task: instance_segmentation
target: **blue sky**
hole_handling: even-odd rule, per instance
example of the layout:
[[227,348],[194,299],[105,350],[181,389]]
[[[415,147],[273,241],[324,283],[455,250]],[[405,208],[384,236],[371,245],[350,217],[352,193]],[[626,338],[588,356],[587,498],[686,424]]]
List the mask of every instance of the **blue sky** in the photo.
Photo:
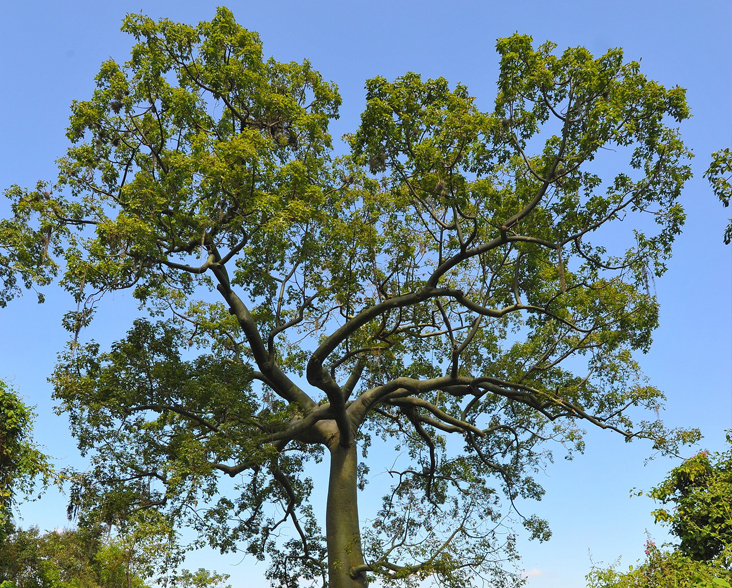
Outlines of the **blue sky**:
[[[235,0],[228,4],[241,24],[262,34],[265,52],[281,61],[309,59],[325,78],[337,83],[343,98],[340,120],[331,128],[335,137],[355,129],[364,103],[363,81],[378,74],[391,79],[408,71],[466,84],[483,109],[490,109],[494,97],[498,62],[494,40],[517,31],[564,47],[582,45],[597,55],[612,47],[624,47],[626,59],[642,59],[642,72],[666,85],[685,87],[694,118],[682,124],[682,136],[695,153],[694,174],[681,197],[689,218],[666,275],[655,284],[661,304],[661,323],[651,351],[640,360],[648,377],[669,397],[663,418],[670,426],[698,426],[705,432],[702,448],[722,449],[723,431],[732,427],[732,343],[731,248],[721,242],[727,215],[702,177],[712,151],[732,145],[732,4],[727,0],[672,1],[643,0],[603,2],[573,1],[381,1],[280,0],[275,2]],[[88,98],[100,63],[109,57],[125,61],[132,40],[118,30],[125,13],[143,11],[151,16],[192,23],[212,18],[218,1],[28,0],[2,3],[0,29],[0,189],[15,183],[26,186],[54,177],[54,160],[66,150],[65,132],[71,100]],[[612,434],[590,430],[585,454],[568,463],[559,456],[540,478],[548,493],[542,502],[524,507],[550,520],[555,535],[548,544],[520,543],[531,588],[581,588],[592,560],[610,562],[621,556],[626,568],[642,555],[646,528],[661,541],[665,535],[649,516],[654,504],[646,498],[628,498],[631,487],[650,489],[675,462],[661,458],[643,466],[651,448],[641,443],[626,444]],[[46,304],[38,306],[29,294],[0,312],[0,376],[13,383],[29,403],[37,406],[36,438],[62,465],[80,463],[64,419],[53,414],[50,387],[46,380],[66,339],[59,318],[72,305],[63,293],[49,289]],[[51,493],[38,502],[22,506],[23,524],[52,528],[65,525],[64,498]],[[208,554],[191,563],[230,573],[238,585],[266,586],[263,566],[235,565],[240,559]],[[105,301],[107,318],[97,323],[95,337],[107,343],[126,329],[135,308],[127,296]]]

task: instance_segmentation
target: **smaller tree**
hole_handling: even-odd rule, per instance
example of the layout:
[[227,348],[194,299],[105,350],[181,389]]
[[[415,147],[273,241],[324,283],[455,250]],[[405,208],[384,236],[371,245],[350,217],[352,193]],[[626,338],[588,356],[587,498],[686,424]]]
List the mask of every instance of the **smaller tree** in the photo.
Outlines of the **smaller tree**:
[[635,570],[632,565],[627,573],[618,572],[616,567],[605,569],[594,568],[587,577],[589,588],[707,588],[732,586],[732,430],[727,435],[729,449],[722,453],[700,452],[671,471],[665,480],[648,494],[668,507],[660,508],[652,512],[656,521],[670,526],[672,534],[680,539],[680,543],[667,550],[661,549],[650,540],[646,543],[646,560]]
[[32,441],[32,425],[33,411],[25,405],[14,390],[0,379],[0,541],[2,541],[11,527],[12,509],[18,494],[29,494],[34,489],[34,484],[40,476],[46,485],[51,478],[53,471],[47,458]]
[[[150,560],[160,559],[160,550],[148,549],[151,545],[138,535],[143,547],[133,544],[133,535],[110,534],[102,524],[41,534],[36,526],[26,530],[14,528],[0,545],[0,588],[148,588],[146,582],[152,574]],[[203,569],[196,571],[174,569],[169,571],[165,581],[157,585],[178,588],[231,588],[225,583],[229,575],[213,573]]]
[[650,496],[664,504],[673,504],[673,509],[662,508],[653,512],[656,522],[670,525],[672,534],[681,540],[678,548],[681,553],[697,561],[714,561],[726,569],[732,569],[732,430],[726,436],[731,449],[711,455],[706,451],[702,451],[673,470],[662,484],[653,489]]
[[14,529],[0,547],[0,577],[3,581],[2,588],[146,588],[142,577],[136,573],[130,573],[124,553],[124,547],[119,540],[110,539],[102,526],[93,526],[69,530],[53,531],[42,534],[36,526],[26,530]]
[[5,536],[0,543],[0,588],[11,588],[18,586],[25,588],[33,588],[39,585],[35,572],[38,568],[38,563],[40,559],[38,551],[38,537],[39,533],[36,527],[26,530],[16,529],[10,521],[5,526]]

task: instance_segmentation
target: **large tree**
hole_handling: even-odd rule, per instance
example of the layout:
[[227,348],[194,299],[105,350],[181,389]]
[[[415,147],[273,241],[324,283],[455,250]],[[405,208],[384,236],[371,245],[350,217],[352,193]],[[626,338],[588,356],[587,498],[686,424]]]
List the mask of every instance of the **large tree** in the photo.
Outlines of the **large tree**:
[[[616,49],[596,59],[583,47],[555,54],[553,43],[535,47],[530,37],[516,35],[499,41],[500,74],[494,110],[483,113],[465,87],[409,73],[393,81],[369,79],[361,126],[347,138],[347,155],[334,158],[327,123],[338,115],[339,95],[310,65],[263,60],[259,36],[240,27],[225,8],[196,27],[131,14],[122,29],[137,38],[129,61],[103,63],[92,99],[73,103],[68,136],[72,143],[55,182],[7,190],[15,216],[1,224],[6,258],[22,267],[21,282],[48,281],[56,271],[79,305],[63,319],[73,337],[54,374],[55,391],[92,466],[72,490],[73,510],[114,523],[154,510],[172,525],[188,524],[213,546],[271,558],[271,582],[290,587],[309,580],[336,588],[364,586],[368,574],[394,584],[436,575],[445,586],[464,586],[481,577],[511,581],[500,562],[515,556],[499,498],[540,497],[543,492],[531,475],[550,455],[550,440],[581,450],[584,424],[649,439],[663,451],[694,434],[667,432],[656,419],[633,424],[629,410],[658,407],[663,394],[645,381],[636,358],[649,347],[659,317],[652,279],[661,275],[685,216],[676,198],[690,173],[687,152],[674,125],[689,116],[684,91],[650,81]],[[81,336],[103,294],[130,289],[145,312],[109,351]],[[368,448],[374,442],[378,470],[388,469],[393,484],[371,523],[359,521],[358,490],[368,481]],[[326,458],[330,464],[324,534],[308,501],[313,485],[306,463]],[[17,292],[16,271],[0,272],[6,298]],[[547,538],[546,523],[530,516],[524,522],[535,537]]]

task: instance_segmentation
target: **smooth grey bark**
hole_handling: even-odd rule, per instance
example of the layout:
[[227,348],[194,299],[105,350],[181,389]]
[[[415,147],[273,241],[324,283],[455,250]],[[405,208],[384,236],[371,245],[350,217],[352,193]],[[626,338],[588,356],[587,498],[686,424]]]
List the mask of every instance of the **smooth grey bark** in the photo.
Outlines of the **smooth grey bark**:
[[364,562],[361,548],[357,498],[357,464],[358,460],[356,444],[353,440],[347,448],[336,442],[330,446],[331,460],[326,519],[326,527],[328,554],[328,564],[330,588],[365,588],[365,573],[359,573],[355,578],[351,578],[351,569],[362,566]]

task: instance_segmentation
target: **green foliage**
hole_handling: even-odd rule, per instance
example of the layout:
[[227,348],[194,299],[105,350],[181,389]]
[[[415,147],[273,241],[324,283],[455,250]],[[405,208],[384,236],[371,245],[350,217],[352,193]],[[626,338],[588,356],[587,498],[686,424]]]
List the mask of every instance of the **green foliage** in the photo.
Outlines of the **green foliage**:
[[0,379],[0,542],[9,526],[12,518],[12,509],[18,495],[29,495],[33,490],[35,481],[41,477],[45,486],[52,478],[52,469],[47,458],[32,441],[32,424],[33,412],[22,401],[14,390]]
[[[68,232],[59,224],[59,219],[52,220],[44,219],[35,227],[30,226],[38,207],[38,203],[31,203],[24,200],[22,190],[14,186],[6,194],[13,200],[12,209],[13,218],[0,219],[0,308],[6,307],[8,301],[21,294],[21,285],[27,289],[50,284],[58,271],[58,266],[53,258],[62,255],[62,236]],[[51,193],[45,183],[38,182],[33,197],[45,202],[50,199]],[[39,302],[43,302],[43,294],[37,292]],[[53,204],[48,210],[53,215]]]
[[[715,193],[725,207],[728,207],[732,198],[732,151],[729,148],[712,153],[712,162],[704,175],[709,181]],[[728,244],[732,241],[732,219],[726,229],[724,236],[725,243]]]
[[225,574],[212,573],[200,567],[197,571],[191,572],[188,570],[184,570],[178,575],[174,577],[171,583],[177,588],[230,588],[230,586],[224,584],[229,576]]
[[636,568],[631,566],[628,572],[619,572],[615,566],[608,569],[593,569],[587,577],[588,588],[729,588],[732,584],[732,572],[706,561],[698,561],[683,555],[677,550],[662,550],[649,541],[646,546],[646,560]]
[[683,587],[704,588],[729,587],[732,583],[732,432],[727,432],[727,441],[731,448],[724,452],[711,454],[702,451],[672,470],[663,482],[651,490],[650,496],[664,504],[674,504],[672,509],[662,508],[653,512],[656,522],[671,526],[671,533],[681,540],[669,550],[660,550],[650,539],[646,545],[646,560],[636,569],[623,574],[614,568],[594,570],[587,576],[590,588],[670,588]]
[[15,529],[0,547],[0,578],[4,579],[4,588],[118,588],[122,586],[137,588],[146,588],[142,579],[130,566],[130,562],[117,543],[105,537],[101,528],[80,528],[76,530],[55,531],[41,534],[36,526],[27,530]]
[[[170,565],[170,559],[162,556],[166,546],[149,542],[150,530],[143,525],[138,525],[132,534],[109,535],[108,527],[96,526],[49,532],[41,534],[36,526],[27,530],[12,529],[5,541],[0,544],[0,585],[5,588],[148,588],[146,581],[153,573],[153,566],[156,561],[162,565]],[[225,584],[228,576],[201,569],[194,572],[184,569],[165,568],[164,572],[165,584],[180,588],[231,588]]]
[[[261,40],[220,7],[213,20],[194,27],[130,14],[122,28],[137,39],[127,63],[104,62],[91,99],[73,103],[68,136],[71,142],[52,189],[10,189],[14,227],[30,227],[12,246],[33,283],[57,266],[77,305],[63,320],[72,336],[53,377],[55,392],[92,467],[74,479],[71,508],[84,521],[133,527],[145,519],[156,536],[176,537],[172,529],[185,524],[197,530],[198,541],[272,560],[267,576],[280,587],[304,582],[362,587],[367,573],[387,583],[408,585],[433,575],[445,586],[463,586],[477,575],[505,586],[520,581],[502,565],[517,558],[506,512],[518,497],[539,499],[544,492],[532,476],[551,456],[547,439],[582,451],[582,426],[588,423],[632,438],[651,438],[656,450],[669,451],[697,436],[695,431],[667,431],[658,420],[635,422],[634,409],[658,409],[664,395],[645,381],[636,357],[648,348],[659,317],[651,279],[661,275],[685,216],[676,198],[689,174],[688,153],[674,127],[689,115],[683,91],[650,81],[616,49],[596,59],[581,47],[556,55],[552,43],[534,47],[530,37],[516,35],[499,41],[499,92],[492,112],[480,112],[467,88],[409,73],[391,82],[381,77],[366,81],[367,101],[359,129],[347,137],[350,154],[334,160],[327,128],[341,101],[336,89],[309,65],[262,59]],[[340,497],[365,485],[369,466],[342,457],[359,445],[364,463],[375,438],[394,451],[390,488],[377,519],[359,530],[353,512],[330,507],[324,534],[308,501],[314,482],[304,473],[307,463],[329,453],[352,469],[332,472]],[[108,352],[81,338],[104,294],[130,289],[145,313]],[[533,537],[544,541],[550,534],[545,521],[516,514]],[[56,248],[34,248],[35,231],[45,231]],[[599,176],[609,166],[621,166],[615,175]]]
[[712,454],[702,451],[673,470],[664,482],[652,490],[651,496],[663,504],[674,504],[672,509],[659,509],[653,512],[656,521],[671,526],[671,533],[681,540],[678,549],[684,555],[699,561],[722,560],[726,568],[732,568],[732,432],[727,432],[727,441],[730,447],[726,452]]

